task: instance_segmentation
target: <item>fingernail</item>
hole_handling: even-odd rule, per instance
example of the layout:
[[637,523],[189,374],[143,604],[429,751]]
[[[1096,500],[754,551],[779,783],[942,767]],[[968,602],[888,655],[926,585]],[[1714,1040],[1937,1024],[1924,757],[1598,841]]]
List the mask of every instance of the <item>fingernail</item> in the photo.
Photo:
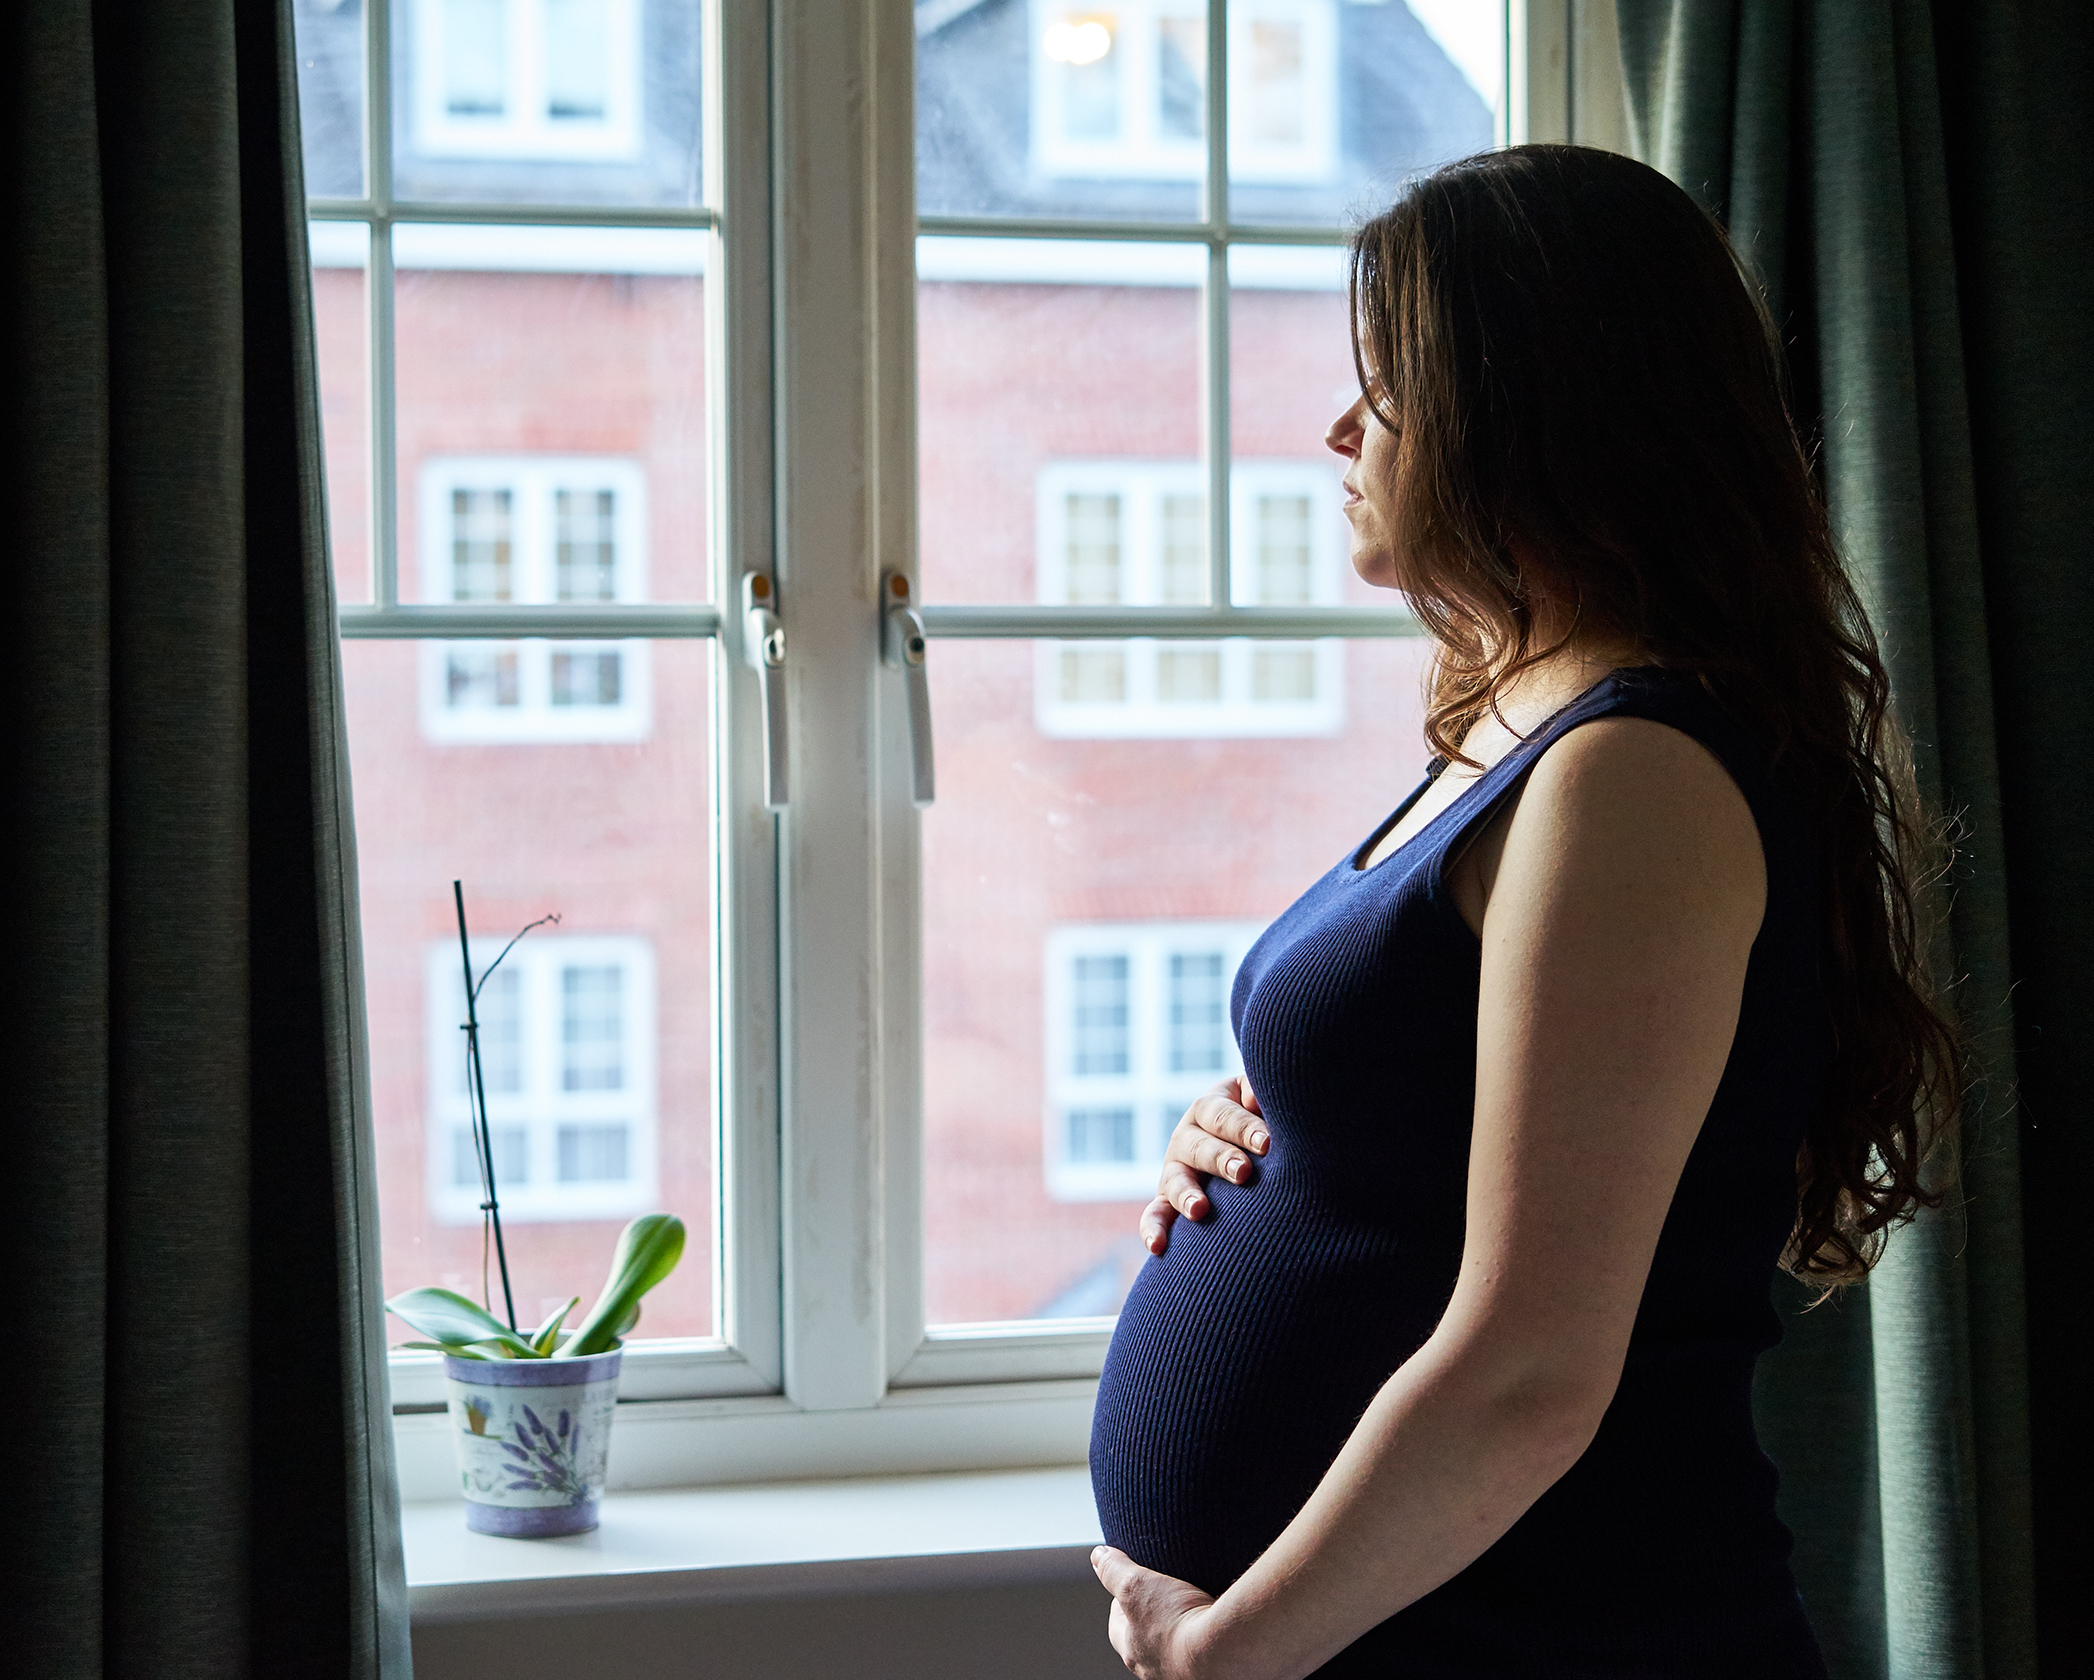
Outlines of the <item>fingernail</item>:
[[1269,1142],[1268,1134],[1262,1131],[1253,1131],[1249,1137],[1249,1146],[1253,1151],[1262,1153],[1266,1148]]
[[1227,1176],[1234,1180],[1247,1171],[1247,1164],[1242,1157],[1232,1157],[1226,1162],[1225,1171]]

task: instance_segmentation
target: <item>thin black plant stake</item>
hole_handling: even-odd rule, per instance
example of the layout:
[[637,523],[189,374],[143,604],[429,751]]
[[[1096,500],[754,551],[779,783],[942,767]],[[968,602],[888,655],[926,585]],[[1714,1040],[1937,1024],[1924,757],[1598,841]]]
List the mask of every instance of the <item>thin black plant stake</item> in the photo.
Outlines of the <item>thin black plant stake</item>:
[[490,1227],[502,1282],[508,1328],[515,1333],[518,1329],[501,1225],[482,1062],[478,1038],[477,997],[480,989],[522,937],[537,926],[560,921],[554,913],[526,925],[503,948],[476,983],[472,971],[468,930],[460,880],[454,880],[454,901],[461,948],[467,1018],[461,1029],[467,1034],[469,1097],[476,1156],[483,1187],[483,1303],[487,1294],[484,1257],[486,1232]]

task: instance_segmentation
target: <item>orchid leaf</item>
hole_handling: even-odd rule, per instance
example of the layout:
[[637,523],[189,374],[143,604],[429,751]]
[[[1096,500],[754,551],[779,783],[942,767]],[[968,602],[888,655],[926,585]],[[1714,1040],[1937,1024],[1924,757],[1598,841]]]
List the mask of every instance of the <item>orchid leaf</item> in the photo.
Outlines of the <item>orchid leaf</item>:
[[621,1235],[604,1291],[561,1352],[565,1357],[582,1357],[603,1352],[616,1345],[623,1330],[636,1320],[640,1298],[672,1273],[684,1249],[686,1236],[682,1221],[670,1214],[651,1214],[633,1220]]
[[425,1341],[409,1341],[394,1345],[394,1350],[435,1351],[459,1358],[485,1361],[489,1356],[466,1344]]
[[530,1345],[535,1353],[542,1357],[554,1354],[560,1327],[567,1315],[579,1305],[580,1296],[573,1296],[534,1331],[529,1338]]
[[425,1336],[447,1347],[489,1344],[500,1350],[499,1357],[537,1357],[530,1343],[498,1321],[480,1306],[453,1291],[437,1287],[423,1287],[404,1292],[386,1301],[389,1310]]

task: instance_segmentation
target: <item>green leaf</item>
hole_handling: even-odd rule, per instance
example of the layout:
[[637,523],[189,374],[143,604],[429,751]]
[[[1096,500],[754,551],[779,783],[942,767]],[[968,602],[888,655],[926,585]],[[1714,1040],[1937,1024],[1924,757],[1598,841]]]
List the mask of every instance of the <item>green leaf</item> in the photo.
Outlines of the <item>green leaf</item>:
[[459,1346],[493,1343],[506,1357],[537,1357],[530,1344],[475,1303],[448,1289],[425,1287],[404,1292],[387,1300],[387,1309],[432,1340],[442,1344]]
[[410,1341],[394,1345],[395,1350],[438,1351],[454,1357],[483,1361],[491,1357],[463,1344],[450,1344],[426,1341]]
[[667,1214],[652,1214],[633,1220],[621,1235],[605,1288],[583,1323],[560,1351],[564,1357],[581,1357],[603,1352],[617,1344],[621,1330],[636,1319],[639,1299],[668,1276],[682,1255],[686,1236],[681,1220]]
[[553,1355],[556,1347],[559,1329],[567,1314],[579,1305],[580,1297],[575,1295],[543,1322],[528,1338],[532,1349],[541,1357]]

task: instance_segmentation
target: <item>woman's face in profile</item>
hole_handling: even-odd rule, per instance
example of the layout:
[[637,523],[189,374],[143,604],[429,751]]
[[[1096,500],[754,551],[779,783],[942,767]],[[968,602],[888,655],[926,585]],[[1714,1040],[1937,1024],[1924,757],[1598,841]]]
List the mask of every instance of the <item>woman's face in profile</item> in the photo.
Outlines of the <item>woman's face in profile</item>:
[[1371,586],[1400,588],[1395,547],[1396,523],[1392,506],[1396,459],[1396,437],[1373,412],[1365,392],[1327,429],[1326,446],[1346,458],[1344,511],[1351,528],[1351,562],[1358,575]]

